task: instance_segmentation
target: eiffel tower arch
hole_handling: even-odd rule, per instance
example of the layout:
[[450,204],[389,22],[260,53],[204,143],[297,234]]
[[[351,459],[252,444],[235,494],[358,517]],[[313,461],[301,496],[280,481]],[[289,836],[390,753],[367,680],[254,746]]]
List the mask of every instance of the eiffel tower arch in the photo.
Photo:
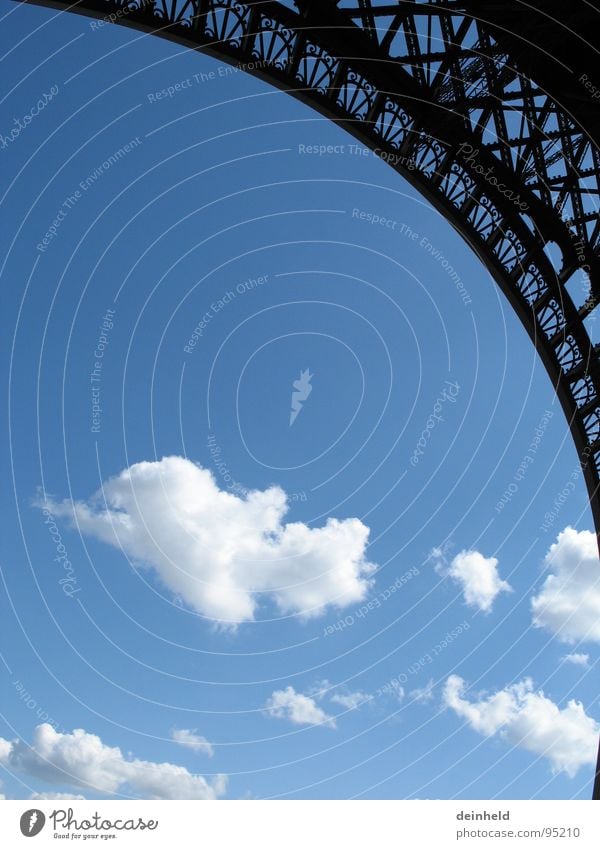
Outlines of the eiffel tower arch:
[[[600,294],[600,75],[595,48],[588,40],[600,24],[599,0],[421,0],[286,0],[75,0],[24,0],[36,4],[95,17],[157,35],[235,65],[294,96],[333,121],[380,156],[439,210],[474,250],[502,290],[530,336],[562,405],[581,462],[597,534],[600,530],[600,345],[593,343],[586,327],[599,311]],[[586,284],[578,299],[567,285],[582,274]],[[592,795],[600,800],[600,760]]]

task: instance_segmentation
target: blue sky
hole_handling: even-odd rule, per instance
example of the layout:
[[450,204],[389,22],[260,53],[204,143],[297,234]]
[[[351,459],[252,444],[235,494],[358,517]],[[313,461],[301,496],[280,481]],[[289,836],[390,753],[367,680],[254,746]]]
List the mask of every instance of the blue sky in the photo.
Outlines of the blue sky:
[[[533,346],[492,280],[457,234],[391,169],[326,119],[257,80],[161,40],[115,26],[94,27],[87,18],[3,2],[2,193],[6,225],[0,233],[5,316],[3,390],[11,405],[3,436],[2,639],[0,765],[7,799],[54,792],[99,797],[244,798],[590,798],[592,742],[600,719],[595,673],[599,602],[586,492],[566,423]],[[11,131],[45,94],[44,107],[11,138]],[[292,392],[304,399],[291,426]]]

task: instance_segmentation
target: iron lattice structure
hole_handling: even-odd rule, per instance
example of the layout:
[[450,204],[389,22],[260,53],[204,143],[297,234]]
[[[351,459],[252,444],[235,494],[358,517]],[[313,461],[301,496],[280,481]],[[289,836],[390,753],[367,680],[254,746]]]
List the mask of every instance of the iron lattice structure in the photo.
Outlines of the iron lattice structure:
[[[600,113],[593,81],[595,51],[586,39],[598,29],[598,2],[550,0],[396,0],[296,0],[76,0],[32,0],[39,4],[99,17],[148,31],[235,64],[306,102],[379,154],[441,211],[484,262],[522,321],[543,361],[568,420],[583,469],[596,528],[600,533],[600,345],[593,344],[589,332],[600,302],[600,216],[598,211],[600,168]],[[600,798],[600,775],[597,771],[593,798]]]

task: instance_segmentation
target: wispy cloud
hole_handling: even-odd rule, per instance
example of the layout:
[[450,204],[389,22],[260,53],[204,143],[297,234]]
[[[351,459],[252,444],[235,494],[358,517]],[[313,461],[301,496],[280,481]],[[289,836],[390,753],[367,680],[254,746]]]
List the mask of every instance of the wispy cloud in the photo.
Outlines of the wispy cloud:
[[562,661],[568,663],[579,666],[585,667],[589,667],[589,655],[582,653],[571,653],[563,656]]
[[186,729],[172,729],[171,736],[173,741],[186,748],[188,748],[197,753],[205,754],[209,757],[213,757],[214,753],[214,749],[211,743],[204,737],[197,734],[195,730],[193,731]]
[[48,800],[75,801],[84,800],[87,798],[80,794],[73,794],[57,792],[38,792],[30,795],[31,800]]
[[419,703],[427,703],[433,700],[434,696],[434,682],[431,678],[424,687],[414,689],[408,693],[409,698]]

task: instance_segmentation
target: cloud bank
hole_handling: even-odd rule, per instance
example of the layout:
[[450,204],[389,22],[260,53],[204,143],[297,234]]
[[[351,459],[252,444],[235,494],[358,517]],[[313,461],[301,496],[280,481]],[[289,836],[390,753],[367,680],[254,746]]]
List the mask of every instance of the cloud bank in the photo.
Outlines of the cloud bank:
[[372,695],[362,691],[357,691],[355,692],[337,692],[331,695],[330,700],[333,703],[338,704],[347,710],[355,710],[364,704],[372,700],[373,696]]

